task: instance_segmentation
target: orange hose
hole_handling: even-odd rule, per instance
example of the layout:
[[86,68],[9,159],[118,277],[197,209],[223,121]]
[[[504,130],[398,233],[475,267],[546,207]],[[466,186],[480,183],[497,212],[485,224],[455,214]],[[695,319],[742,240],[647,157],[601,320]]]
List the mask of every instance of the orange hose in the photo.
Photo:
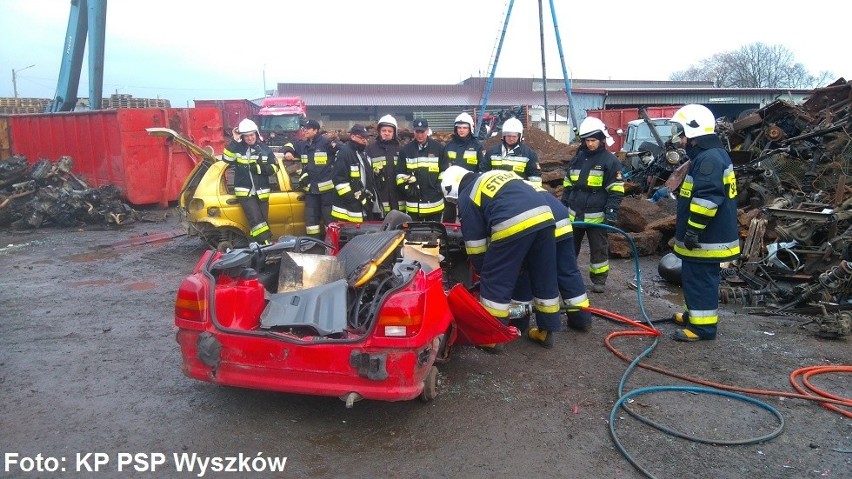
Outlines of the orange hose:
[[[823,391],[813,386],[808,380],[811,376],[828,373],[852,373],[852,366],[814,366],[797,369],[790,376],[790,380],[793,386],[800,394],[781,391],[743,388],[692,377],[640,362],[639,367],[693,383],[723,390],[757,395],[776,396],[795,399],[801,399],[819,402],[823,407],[839,413],[846,417],[852,418],[852,412],[837,406],[852,408],[852,399],[837,396]],[[605,310],[589,307],[588,310],[594,314],[621,322],[640,329],[642,331],[617,331],[610,334],[603,340],[606,346],[615,356],[630,364],[633,360],[616,349],[612,343],[613,339],[623,336],[647,336],[656,337],[661,335],[660,331],[648,325]],[[801,376],[802,386],[797,382],[798,377]]]

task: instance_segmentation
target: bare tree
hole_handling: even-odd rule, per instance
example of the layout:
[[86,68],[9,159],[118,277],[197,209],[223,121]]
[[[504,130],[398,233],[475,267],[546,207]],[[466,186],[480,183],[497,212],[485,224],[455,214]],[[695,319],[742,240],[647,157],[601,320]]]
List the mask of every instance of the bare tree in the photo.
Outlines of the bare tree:
[[717,88],[798,88],[805,89],[814,88],[830,83],[834,75],[828,71],[824,71],[815,76],[808,72],[802,64],[795,61],[793,53],[781,44],[769,45],[759,42],[742,46],[739,50],[718,53],[701,61],[685,70],[672,73],[669,79],[677,81],[712,81]]

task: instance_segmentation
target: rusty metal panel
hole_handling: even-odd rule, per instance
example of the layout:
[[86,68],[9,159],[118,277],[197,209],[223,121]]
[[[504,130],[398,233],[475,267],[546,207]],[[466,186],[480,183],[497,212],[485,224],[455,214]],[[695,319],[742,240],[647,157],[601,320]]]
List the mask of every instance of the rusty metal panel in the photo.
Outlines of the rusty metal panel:
[[167,127],[173,129],[202,147],[210,146],[218,155],[224,147],[220,113],[214,108],[192,108],[174,109],[150,108],[146,109],[128,109],[8,116],[12,154],[24,155],[31,164],[43,159],[56,160],[62,156],[70,156],[74,162],[72,172],[83,179],[93,188],[111,184],[122,189],[128,202],[135,205],[158,204],[163,205],[176,200],[183,182],[198,160],[177,144],[148,135],[146,127]]
[[5,160],[11,157],[10,141],[8,123],[8,119],[0,116],[0,160]]

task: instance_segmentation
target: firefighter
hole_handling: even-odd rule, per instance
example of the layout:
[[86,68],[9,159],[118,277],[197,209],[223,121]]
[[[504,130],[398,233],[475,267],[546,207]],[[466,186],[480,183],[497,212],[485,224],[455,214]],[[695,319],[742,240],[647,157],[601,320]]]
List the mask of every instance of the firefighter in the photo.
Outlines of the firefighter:
[[538,157],[535,151],[523,142],[523,126],[519,120],[513,117],[508,119],[503,123],[501,131],[502,137],[502,142],[488,150],[485,154],[485,158],[480,167],[480,171],[503,170],[514,172],[523,179],[534,183],[541,184],[541,175],[538,164]]
[[737,259],[740,254],[736,199],[737,187],[732,161],[715,132],[715,115],[703,105],[688,104],[678,110],[672,118],[673,136],[684,147],[691,162],[678,196],[674,252],[682,261],[681,279],[686,311],[674,315],[674,321],[682,327],[673,334],[673,339],[688,342],[715,339],[717,333],[720,274],[720,263]]
[[427,119],[418,119],[413,122],[414,140],[408,143],[400,150],[396,173],[396,182],[405,201],[405,212],[413,219],[419,221],[433,221],[440,222],[444,208],[444,200],[441,190],[441,176],[447,165],[442,156],[443,145],[430,137],[431,133]]
[[272,236],[268,223],[270,186],[269,176],[277,173],[278,167],[274,154],[269,147],[262,142],[257,125],[251,119],[243,119],[233,131],[233,139],[223,151],[223,160],[231,164],[234,171],[234,189],[237,199],[241,206],[250,225],[250,230],[249,234],[251,241],[263,245],[270,244]]
[[299,183],[305,192],[305,205],[304,212],[307,235],[322,240],[323,229],[332,221],[331,212],[335,194],[332,178],[336,149],[336,145],[322,134],[320,123],[314,119],[303,120],[301,125],[302,141],[297,142],[295,146],[288,144],[283,147],[285,159],[293,159],[298,155],[302,166]]
[[449,202],[458,202],[462,234],[469,260],[480,279],[480,302],[487,311],[499,319],[507,321],[513,292],[522,266],[532,273],[529,275],[537,326],[527,329],[527,338],[546,348],[553,348],[554,332],[560,329],[559,289],[557,285],[557,269],[554,259],[556,252],[554,215],[544,198],[514,173],[505,171],[493,171],[477,174],[456,165],[445,171],[441,185],[442,191]]
[[[474,121],[470,114],[463,112],[456,117],[454,124],[454,132],[450,141],[444,147],[443,158],[448,166],[457,165],[473,172],[478,172],[485,153],[481,142],[473,136]],[[443,221],[452,223],[457,221],[457,208],[453,205],[445,205]]]
[[333,181],[336,194],[331,213],[331,217],[344,221],[359,223],[365,220],[374,220],[383,218],[380,202],[375,201],[378,197],[373,167],[365,151],[369,136],[368,132],[364,126],[356,124],[349,131],[351,140],[340,146],[335,160]]
[[378,135],[376,139],[368,144],[366,148],[366,153],[372,165],[376,182],[376,189],[378,193],[378,200],[381,204],[385,216],[392,210],[400,210],[399,199],[396,186],[396,168],[400,146],[398,135],[398,127],[396,119],[390,115],[385,115],[377,122]]
[[[610,146],[614,142],[607,132],[606,126],[598,118],[588,117],[580,124],[579,133],[581,144],[579,150],[569,164],[563,185],[562,203],[568,207],[571,221],[582,221],[588,223],[605,223],[613,226],[617,220],[618,210],[624,194],[624,186],[620,162],[604,145]],[[592,284],[590,289],[596,293],[604,293],[609,269],[608,255],[609,251],[607,233],[606,229],[597,227],[585,228],[576,227],[574,236],[575,254],[579,255],[584,236],[588,236],[590,253],[589,276]]]
[[[535,183],[526,182],[545,198],[554,216],[555,226],[557,282],[562,302],[562,306],[566,311],[568,328],[583,332],[589,331],[592,321],[592,316],[589,311],[580,309],[590,306],[584,283],[577,264],[576,256],[574,252],[573,231],[568,209],[551,193]],[[517,303],[529,303],[533,297],[530,288],[529,270],[522,270],[517,282],[513,296],[513,301]],[[513,324],[521,331],[525,331],[529,322],[529,317],[513,320]]]

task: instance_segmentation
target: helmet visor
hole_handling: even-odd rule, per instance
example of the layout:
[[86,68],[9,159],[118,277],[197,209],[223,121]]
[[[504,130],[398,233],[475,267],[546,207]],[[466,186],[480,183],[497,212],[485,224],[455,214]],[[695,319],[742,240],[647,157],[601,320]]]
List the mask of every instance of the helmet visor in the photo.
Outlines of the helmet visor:
[[684,128],[682,124],[677,122],[671,122],[671,126],[672,140],[675,141],[685,134]]

